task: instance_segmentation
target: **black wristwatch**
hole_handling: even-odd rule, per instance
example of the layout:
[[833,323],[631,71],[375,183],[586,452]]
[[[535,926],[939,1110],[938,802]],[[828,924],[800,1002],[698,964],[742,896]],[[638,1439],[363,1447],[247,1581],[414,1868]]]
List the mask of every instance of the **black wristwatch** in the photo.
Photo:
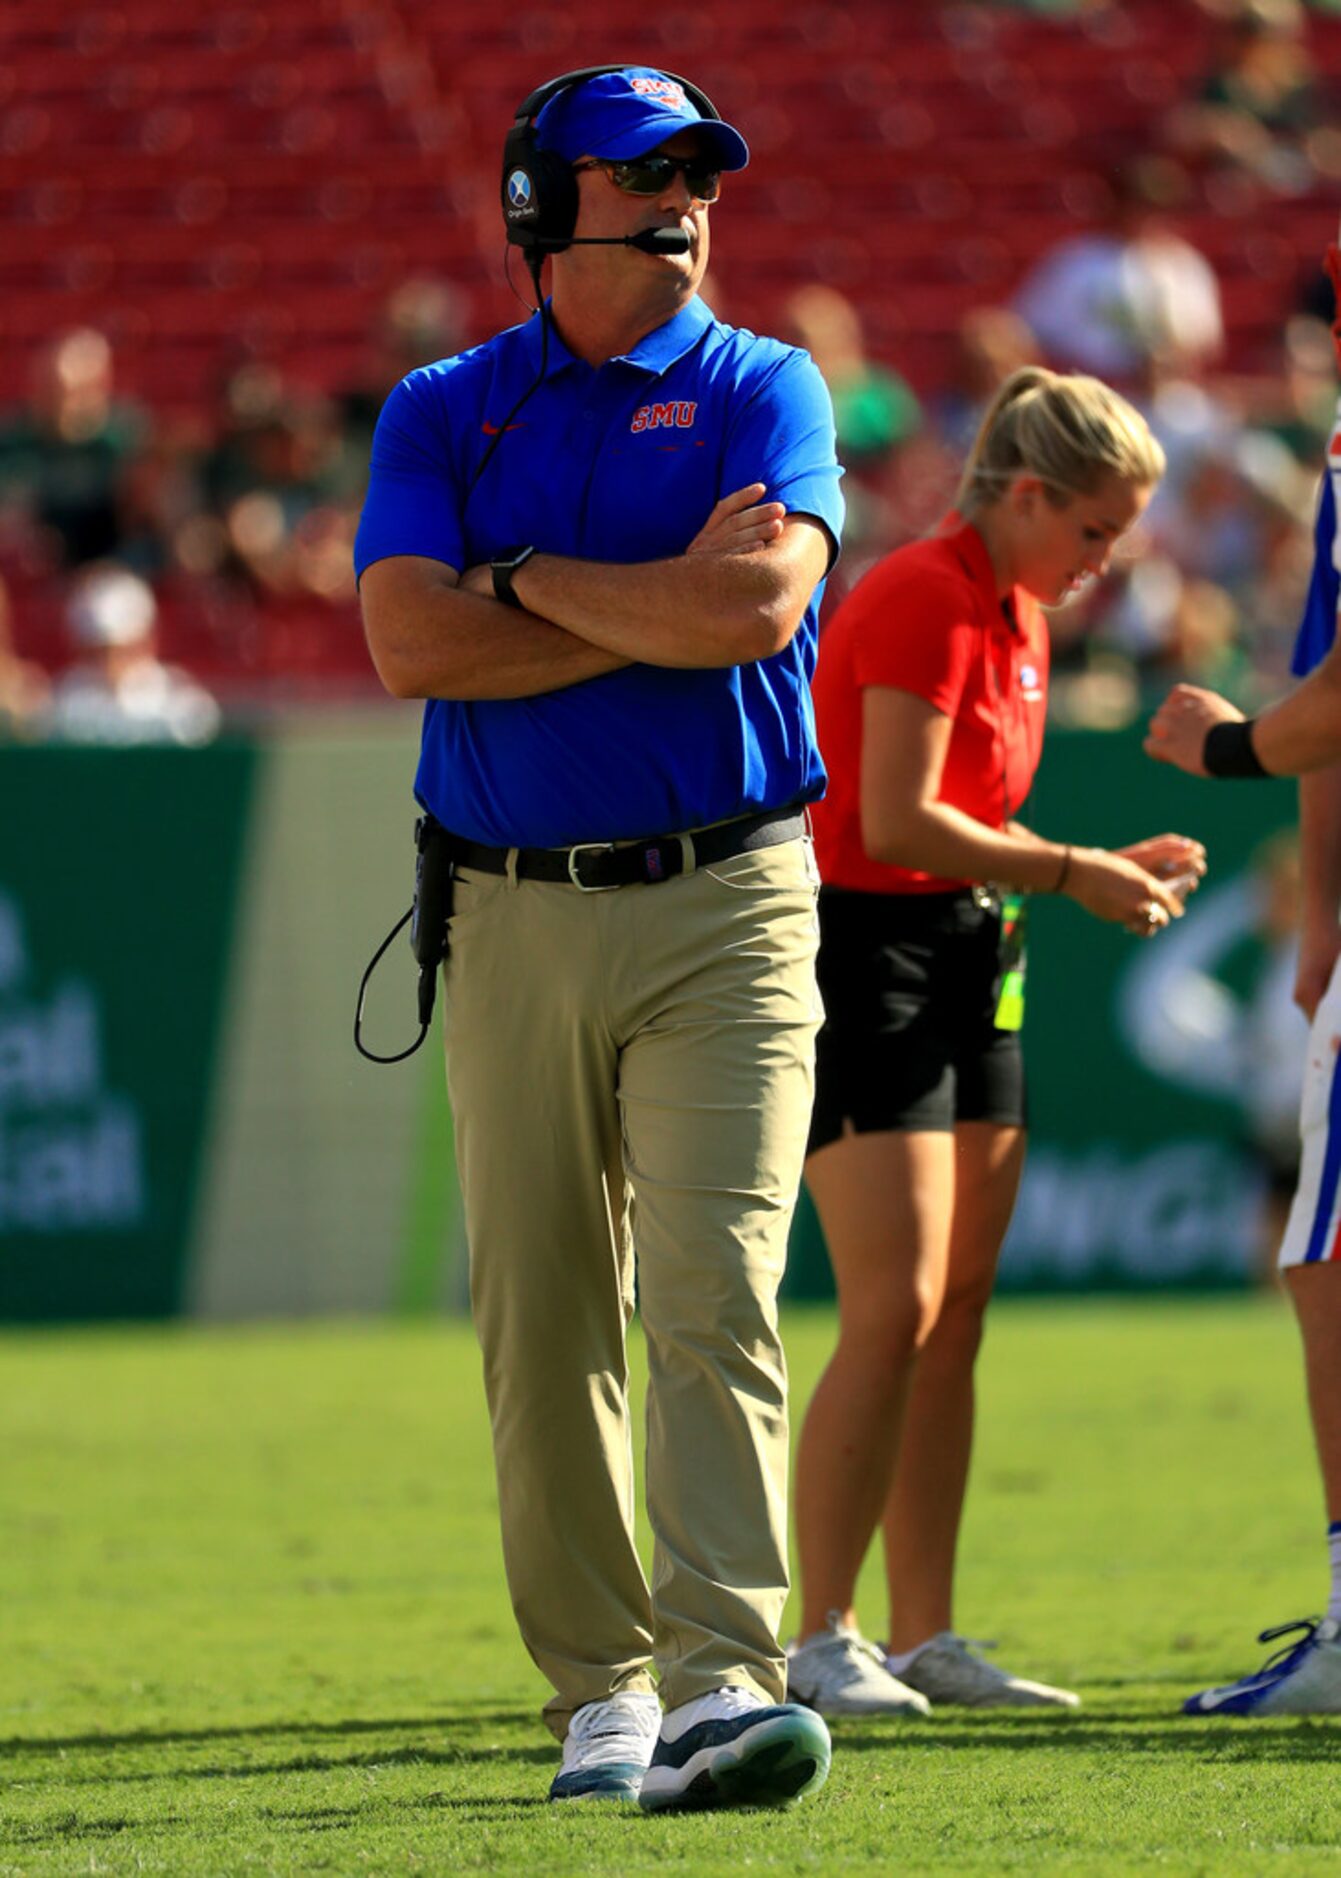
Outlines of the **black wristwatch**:
[[537,551],[534,544],[505,550],[491,560],[492,581],[495,597],[501,602],[522,611],[522,603],[514,592],[512,583],[516,573]]

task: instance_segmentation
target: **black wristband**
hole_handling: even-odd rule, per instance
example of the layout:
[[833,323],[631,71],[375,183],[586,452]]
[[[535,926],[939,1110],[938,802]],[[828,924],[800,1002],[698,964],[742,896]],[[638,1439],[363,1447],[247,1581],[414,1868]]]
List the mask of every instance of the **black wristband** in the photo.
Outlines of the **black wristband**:
[[508,550],[491,561],[492,583],[496,600],[522,611],[522,602],[513,590],[512,582],[516,573],[536,552],[534,544],[520,548]]
[[1206,734],[1203,746],[1203,763],[1209,775],[1219,778],[1246,779],[1268,778],[1270,774],[1258,759],[1252,740],[1253,718],[1216,724]]

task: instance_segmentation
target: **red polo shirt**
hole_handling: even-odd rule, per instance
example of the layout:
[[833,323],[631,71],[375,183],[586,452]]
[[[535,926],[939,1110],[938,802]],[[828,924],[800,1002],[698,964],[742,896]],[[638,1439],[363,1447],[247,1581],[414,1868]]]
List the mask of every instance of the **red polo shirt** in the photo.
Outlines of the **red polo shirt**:
[[825,884],[868,891],[925,892],[954,890],[970,883],[874,862],[862,847],[859,808],[863,691],[870,686],[914,693],[954,720],[938,798],[997,829],[1019,811],[1031,787],[1043,739],[1049,657],[1048,630],[1039,603],[1017,586],[1003,604],[986,547],[976,529],[952,512],[935,537],[903,546],[874,567],[838,608],[822,637],[813,691],[820,747],[830,776],[828,795],[812,807],[817,856]]

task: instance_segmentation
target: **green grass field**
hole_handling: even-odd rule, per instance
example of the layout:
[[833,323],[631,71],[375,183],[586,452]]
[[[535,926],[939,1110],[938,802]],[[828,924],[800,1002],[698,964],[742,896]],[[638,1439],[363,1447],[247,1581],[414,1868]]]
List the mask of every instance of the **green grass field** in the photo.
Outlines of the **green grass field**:
[[[543,1690],[515,1636],[503,1589],[477,1355],[459,1323],[0,1336],[0,1873],[438,1873],[1042,1872],[1323,1873],[1341,1860],[1341,1720],[1210,1724],[1176,1714],[1184,1693],[1257,1663],[1256,1628],[1318,1609],[1325,1591],[1324,1523],[1309,1450],[1294,1329],[1281,1305],[1257,1299],[999,1304],[983,1359],[979,1448],[964,1549],[959,1621],[966,1633],[999,1638],[1004,1661],[1083,1691],[1078,1717],[938,1715],[929,1723],[839,1723],[826,1790],[789,1813],[647,1818],[625,1809],[544,1805],[557,1751],[536,1717]],[[832,1317],[814,1310],[787,1319],[796,1400],[803,1401],[828,1349]],[[884,1621],[873,1567],[862,1600],[869,1629]]]

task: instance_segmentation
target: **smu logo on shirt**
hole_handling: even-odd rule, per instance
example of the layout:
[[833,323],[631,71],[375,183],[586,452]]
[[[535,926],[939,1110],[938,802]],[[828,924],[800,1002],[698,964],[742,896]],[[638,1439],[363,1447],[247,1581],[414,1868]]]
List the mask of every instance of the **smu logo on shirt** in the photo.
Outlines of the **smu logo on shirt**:
[[645,405],[636,410],[631,421],[630,429],[634,434],[647,430],[662,428],[690,428],[694,425],[698,401],[688,400],[679,400]]
[[1042,702],[1043,694],[1039,674],[1035,665],[1027,663],[1021,665],[1019,674],[1022,695],[1027,702]]
[[631,88],[637,94],[653,98],[676,107],[688,108],[686,96],[681,86],[674,81],[661,77],[636,76],[629,80]]

